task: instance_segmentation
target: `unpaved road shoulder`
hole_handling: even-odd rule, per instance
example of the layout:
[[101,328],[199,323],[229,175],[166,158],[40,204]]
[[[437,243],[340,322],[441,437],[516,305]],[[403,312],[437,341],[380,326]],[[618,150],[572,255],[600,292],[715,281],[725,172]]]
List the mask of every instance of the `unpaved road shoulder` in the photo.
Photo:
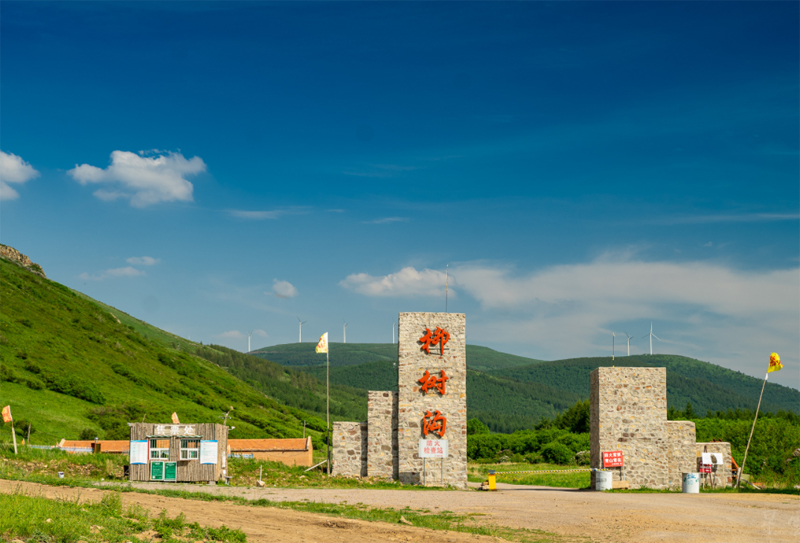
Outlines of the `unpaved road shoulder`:
[[754,541],[795,543],[800,537],[800,497],[775,494],[732,494],[610,493],[498,483],[499,492],[348,489],[310,489],[254,488],[148,483],[135,483],[136,488],[169,488],[275,501],[312,501],[332,503],[362,503],[373,507],[426,509],[433,512],[449,510],[460,514],[481,513],[488,523],[511,527],[542,530],[576,538],[585,537],[600,541],[619,541],[644,542],[655,541],[750,542]]

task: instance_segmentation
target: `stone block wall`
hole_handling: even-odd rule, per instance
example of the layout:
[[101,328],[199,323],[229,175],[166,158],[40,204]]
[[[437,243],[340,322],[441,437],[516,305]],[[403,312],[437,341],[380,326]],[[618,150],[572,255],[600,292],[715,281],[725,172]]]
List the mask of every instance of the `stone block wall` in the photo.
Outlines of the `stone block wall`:
[[684,421],[665,421],[665,432],[667,439],[665,446],[667,454],[667,487],[675,488],[682,485],[682,473],[697,472],[695,453],[696,445],[696,430],[694,422]]
[[[590,384],[591,467],[602,468],[602,451],[622,450],[624,459],[624,469],[614,469],[613,480],[621,480],[622,473],[633,489],[643,486],[657,489],[674,488],[681,485],[682,472],[694,471],[695,433],[694,423],[667,421],[666,368],[602,367],[591,372]],[[594,485],[594,472],[591,479]]]
[[[448,439],[449,455],[441,466],[439,459],[427,461],[436,465],[437,477],[428,478],[428,483],[449,485],[466,489],[467,477],[466,425],[466,358],[465,315],[453,313],[399,313],[398,372],[398,421],[397,432],[399,481],[408,484],[421,484],[423,480],[423,460],[419,456],[419,442],[423,437],[423,419],[429,410],[433,415],[437,410],[447,419],[443,439]],[[437,327],[449,332],[449,339],[442,350],[441,345],[431,345],[426,353],[420,340],[426,333],[426,329],[434,332]],[[443,370],[447,378],[444,395],[433,389],[423,392],[419,381],[427,370],[430,375],[440,377]],[[428,433],[428,439],[440,437]]]
[[695,444],[696,458],[696,463],[694,471],[700,472],[701,456],[702,452],[715,453],[721,453],[723,456],[723,465],[719,466],[715,466],[716,486],[730,486],[734,483],[731,462],[731,445],[727,442],[700,442]]
[[332,473],[339,476],[352,477],[367,477],[367,468],[368,446],[367,438],[368,430],[366,422],[333,422]]
[[368,391],[367,470],[368,476],[398,479],[397,415],[398,393],[389,391]]

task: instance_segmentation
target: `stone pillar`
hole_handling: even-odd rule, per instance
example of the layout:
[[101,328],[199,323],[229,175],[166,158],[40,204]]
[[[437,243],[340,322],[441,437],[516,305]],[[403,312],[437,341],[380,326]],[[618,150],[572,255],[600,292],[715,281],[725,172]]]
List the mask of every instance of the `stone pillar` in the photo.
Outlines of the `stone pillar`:
[[[467,478],[466,405],[466,364],[465,315],[452,313],[399,313],[398,374],[398,416],[397,431],[399,480],[405,484],[421,484],[425,478],[428,484],[443,484],[466,489]],[[437,411],[447,420],[442,438],[448,440],[449,457],[443,460],[430,459],[425,462],[419,456],[419,442],[423,437],[423,419],[429,411],[434,416]],[[446,377],[443,388],[444,394],[436,388],[430,388],[424,393],[420,381],[426,373],[440,380],[443,372]],[[443,348],[441,344],[428,344],[428,352],[423,348],[426,344],[420,339],[428,335],[435,336],[438,328],[450,335]],[[439,439],[438,435],[429,432],[428,439]],[[427,477],[423,476],[423,463],[427,463]]]
[[333,422],[332,439],[333,443],[332,454],[332,474],[337,476],[354,477],[367,477],[367,435],[368,431],[366,422]]
[[[624,459],[624,469],[614,468],[613,480],[619,480],[623,471],[632,488],[645,486],[656,489],[680,487],[682,471],[696,471],[692,467],[695,462],[695,428],[692,422],[667,421],[666,368],[615,367],[599,367],[591,373],[590,384],[591,464],[592,468],[602,468],[602,452],[622,450]],[[593,472],[592,483],[596,480]]]
[[398,393],[387,391],[368,391],[368,404],[367,473],[369,477],[381,477],[391,479],[397,479],[398,475],[397,452],[397,411]]

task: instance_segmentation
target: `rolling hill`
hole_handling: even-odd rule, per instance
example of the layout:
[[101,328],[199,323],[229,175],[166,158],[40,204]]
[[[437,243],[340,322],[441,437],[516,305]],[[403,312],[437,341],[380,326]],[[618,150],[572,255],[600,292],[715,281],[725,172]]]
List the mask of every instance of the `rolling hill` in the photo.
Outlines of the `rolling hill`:
[[[319,447],[324,430],[325,386],[307,374],[219,347],[199,345],[156,328],[13,263],[0,258],[0,300],[0,405],[10,405],[18,428],[25,422],[32,423],[32,443],[53,444],[64,438],[76,438],[81,434],[109,438],[125,438],[128,434],[127,421],[141,420],[169,422],[171,413],[176,411],[183,422],[215,422],[233,406],[229,425],[235,426],[232,437],[301,437],[305,420],[308,431]],[[332,395],[333,412],[340,418],[363,418],[366,413],[365,392],[338,386]],[[10,441],[10,424],[0,426],[0,441]],[[256,366],[255,370],[241,361],[240,356]]]
[[[506,354],[483,347],[467,345],[468,385],[467,405],[470,418],[478,418],[493,430],[505,432],[532,427],[544,417],[551,418],[577,401],[586,399],[589,395],[589,374],[599,366],[667,367],[668,406],[682,409],[690,402],[695,412],[704,414],[708,411],[735,409],[754,409],[760,389],[761,380],[705,362],[681,356],[665,355],[619,357],[583,358],[544,362]],[[338,364],[334,365],[332,353],[331,382],[363,390],[392,390],[398,385],[395,364],[397,346],[392,344],[335,344],[330,352],[339,352]],[[260,351],[278,361],[283,361],[324,381],[325,365],[312,365],[314,358],[307,355],[301,358],[298,344],[271,346]],[[764,393],[763,410],[775,412],[782,410],[800,412],[800,391],[768,382]],[[370,360],[370,352],[377,356]]]
[[[378,344],[336,343],[330,342],[330,366],[333,367],[360,365],[368,362],[383,361],[395,362],[397,358],[397,344]],[[304,342],[278,345],[267,347],[253,351],[249,354],[278,363],[286,367],[300,368],[325,364],[325,356],[314,352],[315,343]],[[467,345],[468,366],[473,369],[485,371],[534,364],[542,361],[499,352],[483,346]]]

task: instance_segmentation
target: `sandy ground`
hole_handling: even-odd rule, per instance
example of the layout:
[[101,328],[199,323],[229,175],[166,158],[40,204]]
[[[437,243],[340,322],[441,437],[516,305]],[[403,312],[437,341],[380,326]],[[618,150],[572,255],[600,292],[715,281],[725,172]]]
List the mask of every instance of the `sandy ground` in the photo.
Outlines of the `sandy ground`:
[[[380,507],[425,509],[461,513],[481,513],[487,523],[542,530],[562,535],[564,541],[632,542],[671,541],[745,542],[759,541],[765,543],[800,540],[800,496],[742,494],[624,494],[500,484],[498,492],[347,489],[307,489],[251,488],[149,483],[135,483],[135,487],[178,489],[277,501],[311,501],[354,504],[359,503]],[[251,541],[374,541],[387,540],[408,541],[435,540],[452,542],[492,540],[471,535],[427,530],[383,523],[372,523],[269,508],[192,501],[129,493],[124,495],[125,502],[135,502],[155,510],[166,508],[170,514],[185,513],[188,520],[215,526],[223,524],[242,529]],[[99,490],[56,488],[26,483],[25,488],[51,497],[101,494]],[[10,492],[18,483],[0,480],[0,492]]]

